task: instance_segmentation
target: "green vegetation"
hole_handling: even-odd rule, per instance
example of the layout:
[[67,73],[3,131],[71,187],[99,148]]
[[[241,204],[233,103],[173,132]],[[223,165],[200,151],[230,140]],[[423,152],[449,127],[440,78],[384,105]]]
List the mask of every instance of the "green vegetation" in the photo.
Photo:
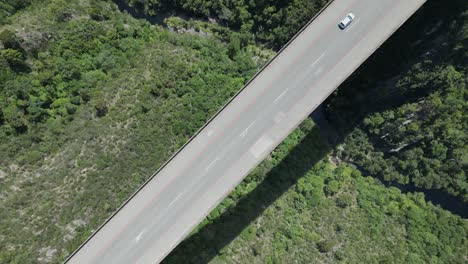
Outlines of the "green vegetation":
[[70,253],[141,184],[247,81],[272,53],[252,46],[236,49],[221,41],[216,35],[178,34],[120,13],[112,3],[97,1],[56,1],[43,1],[11,16],[11,23],[0,28],[2,46],[0,63],[0,234],[0,263],[59,262]]
[[418,187],[429,189],[443,189],[453,195],[461,197],[464,201],[468,202],[468,184],[466,172],[467,165],[468,119],[467,89],[464,74],[449,66],[445,68],[426,71],[418,69],[410,74],[409,78],[414,78],[418,81],[410,80],[408,85],[413,87],[427,82],[429,86],[437,86],[437,90],[418,102],[408,103],[393,109],[375,113],[365,118],[361,127],[356,129],[346,140],[347,146],[341,155],[346,160],[352,161],[373,175],[388,181],[395,181],[402,184],[412,183]]
[[26,7],[31,4],[32,0],[3,0],[0,4],[0,25],[1,25],[7,22],[9,17],[18,11]]
[[252,36],[258,41],[276,49],[280,48],[308,21],[329,1],[325,0],[316,0],[312,1],[296,0],[275,0],[257,1],[237,0],[233,1],[213,0],[206,1],[178,0],[124,0],[132,6],[148,14],[153,15],[168,12],[178,11],[192,16],[204,18],[213,18],[233,29],[238,30],[242,37],[248,39]]
[[468,252],[468,224],[465,220],[427,202],[421,193],[403,194],[396,188],[383,186],[377,179],[362,176],[360,172],[344,164],[336,166],[322,157],[331,150],[324,141],[318,128],[307,121],[294,132],[217,208],[210,214],[197,231],[166,258],[165,263],[272,263],[309,263],[313,262],[376,263],[464,263]]
[[[39,1],[5,1],[0,4],[0,179],[0,263],[59,263],[84,240],[173,153],[274,54],[271,50],[255,47],[255,41],[278,50],[326,1],[128,1],[135,7],[150,14],[181,12],[200,18],[215,18],[216,22],[168,17],[164,20],[166,28],[122,14],[110,0],[43,0]],[[466,199],[466,33],[464,1],[453,1],[452,9],[443,1],[431,0],[422,12],[391,40],[330,100],[327,112],[337,135],[339,145],[336,149],[326,142],[317,127],[307,120],[295,131],[231,193],[165,262],[171,263],[190,262],[307,262],[322,261],[364,262],[457,263],[467,259],[467,224],[465,220],[427,202],[421,193],[402,194],[397,188],[383,186],[377,178],[429,188],[440,188],[446,192]],[[442,24],[422,27],[422,16],[438,14]],[[414,50],[430,51],[432,55],[411,54],[407,39],[417,43]],[[328,160],[340,160],[356,164],[369,178],[347,164]],[[385,60],[387,66],[377,63]]]
[[[343,149],[337,153],[341,159],[354,163],[371,175],[380,179],[402,185],[409,185],[424,189],[439,189],[468,203],[467,154],[467,134],[468,128],[466,98],[466,68],[468,52],[466,47],[468,28],[466,22],[468,9],[466,1],[460,0],[443,1],[431,0],[423,8],[416,17],[374,56],[360,72],[332,98],[328,113],[337,131],[345,128],[340,137],[347,135]],[[175,10],[193,16],[216,19],[238,32],[242,39],[249,40],[249,34],[254,34],[256,41],[278,49],[309,19],[324,5],[325,1],[218,1],[175,1],[153,0],[127,0],[130,5],[150,15],[155,15]]]
[[[424,189],[440,189],[448,195],[458,197],[468,207],[468,179],[466,174],[468,166],[468,106],[467,102],[468,54],[468,25],[465,21],[468,17],[468,6],[466,1],[455,1],[449,6],[443,1],[429,1],[420,13],[414,17],[409,25],[398,33],[365,65],[361,68],[359,73],[340,89],[337,95],[330,100],[329,114],[337,130],[344,128],[345,139],[343,145],[338,148],[337,154],[341,159],[354,163],[367,173],[380,179],[402,185],[412,185]],[[409,52],[404,48],[408,43],[412,43]],[[431,22],[422,17],[432,17]]]

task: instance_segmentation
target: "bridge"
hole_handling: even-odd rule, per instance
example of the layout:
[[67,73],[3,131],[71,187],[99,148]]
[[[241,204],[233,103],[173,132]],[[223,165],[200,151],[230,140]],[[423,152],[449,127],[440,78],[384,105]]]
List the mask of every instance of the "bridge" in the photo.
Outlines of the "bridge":
[[[189,234],[206,215],[235,188],[252,169],[258,164],[389,37],[423,4],[426,0],[336,0],[331,2],[313,19],[238,93],[177,152],[86,241],[67,259],[67,263],[159,263],[185,237]],[[342,31],[338,26],[339,22],[349,11],[355,14],[355,20]]]

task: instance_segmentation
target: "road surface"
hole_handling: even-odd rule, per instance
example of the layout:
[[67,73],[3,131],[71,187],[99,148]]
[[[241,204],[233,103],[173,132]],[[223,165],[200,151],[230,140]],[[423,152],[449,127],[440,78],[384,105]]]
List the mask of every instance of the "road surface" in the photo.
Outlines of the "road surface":
[[[262,160],[305,118],[332,92],[405,21],[423,4],[425,0],[335,0],[311,23],[272,61],[225,107],[138,192],[90,239],[68,259],[68,263],[158,263]],[[338,21],[350,11],[356,15],[355,20],[344,30],[338,29]]]

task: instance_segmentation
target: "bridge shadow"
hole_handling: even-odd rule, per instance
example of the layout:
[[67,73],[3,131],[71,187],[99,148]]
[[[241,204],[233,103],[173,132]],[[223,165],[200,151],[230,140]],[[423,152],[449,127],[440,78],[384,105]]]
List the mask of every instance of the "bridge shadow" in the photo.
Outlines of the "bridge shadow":
[[259,217],[262,213],[291,187],[313,167],[318,162],[326,156],[331,151],[331,147],[326,141],[325,136],[316,124],[312,129],[299,144],[298,143],[281,162],[267,173],[263,181],[250,193],[212,222],[208,224],[185,240],[165,259],[163,263],[206,263],[213,259],[220,251],[234,239],[252,222]]
[[[207,263],[219,254],[221,250],[238,236],[249,224],[253,222],[271,205],[332,150],[333,146],[342,143],[344,139],[366,115],[400,106],[414,99],[414,97],[398,95],[383,94],[374,100],[369,101],[373,94],[380,93],[371,87],[380,85],[368,80],[388,79],[400,73],[401,69],[400,61],[410,61],[417,57],[414,49],[404,49],[409,43],[413,43],[421,39],[423,33],[416,34],[421,24],[426,23],[424,17],[434,14],[442,17],[447,14],[458,15],[457,10],[445,8],[445,2],[440,0],[434,0],[429,2],[401,28],[346,81],[340,87],[340,95],[331,98],[352,98],[356,96],[356,87],[370,86],[369,91],[361,91],[360,98],[354,98],[340,107],[343,111],[337,113],[342,117],[328,116],[332,121],[332,125],[315,126],[308,134],[279,164],[269,171],[263,181],[250,193],[212,222],[206,225],[186,239],[165,259],[163,263]],[[463,217],[467,217],[467,205],[455,197],[441,191],[427,190],[385,182],[381,179],[387,186],[393,186],[398,188],[404,193],[417,191],[425,193],[426,200]],[[431,58],[436,62],[441,58]],[[358,107],[365,104],[367,107]]]

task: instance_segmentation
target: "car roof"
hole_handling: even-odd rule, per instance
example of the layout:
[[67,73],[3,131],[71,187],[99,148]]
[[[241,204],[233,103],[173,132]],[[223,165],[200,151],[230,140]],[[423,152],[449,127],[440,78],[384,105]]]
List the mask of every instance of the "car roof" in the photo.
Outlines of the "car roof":
[[345,17],[341,20],[341,22],[346,23],[350,22],[352,20],[347,16]]

